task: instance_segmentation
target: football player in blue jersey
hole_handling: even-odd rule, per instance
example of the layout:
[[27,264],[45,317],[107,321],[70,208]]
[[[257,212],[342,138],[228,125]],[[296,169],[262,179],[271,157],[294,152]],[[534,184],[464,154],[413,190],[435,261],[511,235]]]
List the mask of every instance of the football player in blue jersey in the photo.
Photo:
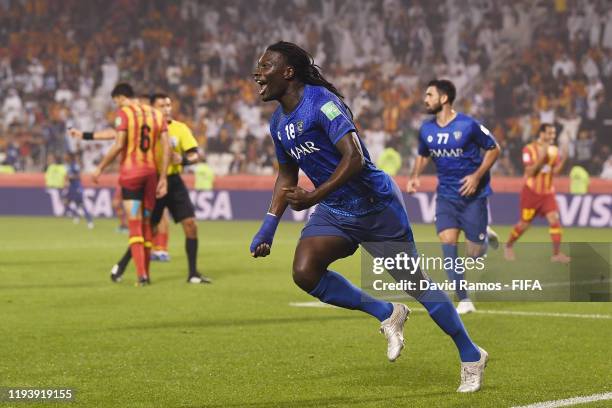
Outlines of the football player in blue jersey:
[[488,226],[488,214],[487,197],[491,194],[489,170],[500,155],[500,148],[490,131],[471,117],[455,111],[452,107],[456,94],[455,84],[447,80],[433,80],[428,83],[424,99],[426,112],[435,116],[425,121],[420,128],[418,155],[407,186],[408,193],[415,193],[419,185],[419,177],[431,159],[435,162],[438,176],[435,221],[445,260],[450,258],[454,261],[445,264],[454,266],[446,270],[450,280],[455,282],[457,295],[460,300],[456,310],[461,314],[476,311],[463,286],[465,281],[463,273],[459,274],[454,269],[458,255],[457,244],[460,232],[464,232],[466,240],[466,252],[469,257],[478,257],[484,255],[489,239],[491,244],[497,246],[497,235]]
[[81,181],[81,168],[77,154],[70,152],[72,153],[67,153],[65,158],[67,165],[67,170],[68,188],[64,196],[64,201],[65,207],[64,216],[73,216],[75,223],[79,223],[80,217],[79,211],[81,209],[87,221],[87,225],[90,230],[94,227],[93,220],[90,214],[84,204],[83,197],[83,189]]
[[[368,151],[358,135],[351,113],[339,91],[323,77],[309,54],[295,44],[282,41],[269,46],[259,59],[253,74],[254,79],[261,87],[259,93],[262,101],[276,101],[280,104],[270,120],[270,132],[275,145],[279,168],[270,206],[261,227],[252,240],[250,251],[253,257],[262,257],[270,254],[276,228],[287,206],[300,211],[318,204],[302,231],[293,259],[293,280],[300,288],[325,303],[348,309],[360,310],[373,316],[381,322],[380,330],[387,337],[387,356],[390,361],[397,360],[404,345],[403,329],[410,310],[404,305],[374,298],[336,272],[327,269],[335,260],[352,255],[360,244],[369,245],[368,252],[381,250],[375,243],[398,245],[412,254],[416,253],[412,232],[400,191],[391,178],[372,164]],[[440,328],[451,337],[457,347],[461,361],[461,383],[457,392],[473,392],[480,389],[488,354],[472,342],[448,295],[436,288],[407,291],[423,305]],[[297,186],[299,169],[310,178],[316,188],[310,192]],[[411,272],[413,279],[430,281],[418,268]]]

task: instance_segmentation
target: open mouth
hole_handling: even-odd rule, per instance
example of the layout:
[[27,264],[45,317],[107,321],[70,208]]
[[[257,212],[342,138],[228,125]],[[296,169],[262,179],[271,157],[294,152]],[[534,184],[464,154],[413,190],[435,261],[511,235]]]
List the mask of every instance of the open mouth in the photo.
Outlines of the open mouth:
[[256,81],[261,87],[259,93],[259,95],[263,95],[265,92],[267,88],[267,82],[260,80],[256,80]]

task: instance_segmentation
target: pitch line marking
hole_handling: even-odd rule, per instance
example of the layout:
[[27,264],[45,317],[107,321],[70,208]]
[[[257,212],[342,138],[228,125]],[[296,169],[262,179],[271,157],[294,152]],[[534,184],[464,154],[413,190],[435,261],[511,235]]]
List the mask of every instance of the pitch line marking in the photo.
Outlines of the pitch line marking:
[[[499,310],[480,310],[480,309],[473,313],[478,314],[493,314],[500,315],[523,316],[548,317],[575,318],[598,319],[612,320],[612,315],[600,314],[588,314],[566,313],[542,312]],[[318,301],[311,301],[309,302],[290,302],[289,305],[293,307],[314,308],[322,308],[335,307]],[[426,312],[425,308],[415,308],[411,307],[411,311]]]
[[587,403],[599,401],[612,400],[612,392],[594,394],[587,396],[575,397],[566,399],[547,401],[521,406],[516,406],[511,408],[554,408],[570,406]]

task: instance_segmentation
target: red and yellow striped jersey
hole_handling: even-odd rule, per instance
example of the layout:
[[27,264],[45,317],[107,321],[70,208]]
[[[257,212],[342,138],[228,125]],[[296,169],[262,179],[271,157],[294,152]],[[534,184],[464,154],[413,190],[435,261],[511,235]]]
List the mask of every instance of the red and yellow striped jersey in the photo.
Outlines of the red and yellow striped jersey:
[[131,104],[121,108],[117,112],[115,122],[115,129],[118,131],[125,131],[127,134],[126,142],[122,152],[120,172],[123,174],[146,173],[150,172],[151,170],[156,171],[155,147],[163,131],[167,131],[167,125],[162,113],[158,110],[148,105],[140,104]]
[[[546,153],[547,154],[547,158],[544,164],[534,176],[526,176],[526,186],[536,193],[539,194],[552,194],[555,190],[552,182],[553,176],[553,169],[560,161],[560,159],[557,147],[551,145]],[[534,165],[540,158],[540,145],[537,141],[529,144],[524,147],[522,153],[522,159],[524,166]]]

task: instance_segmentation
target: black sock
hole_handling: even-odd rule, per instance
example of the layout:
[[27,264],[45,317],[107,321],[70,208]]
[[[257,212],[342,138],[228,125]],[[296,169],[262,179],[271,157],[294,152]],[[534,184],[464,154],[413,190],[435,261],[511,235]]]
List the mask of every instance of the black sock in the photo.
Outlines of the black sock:
[[132,257],[130,248],[129,246],[127,250],[125,253],[118,263],[119,266],[121,270],[124,270],[127,266]]
[[189,276],[197,275],[197,260],[198,242],[198,238],[192,239],[187,237],[185,243],[185,248],[188,260],[189,270]]

